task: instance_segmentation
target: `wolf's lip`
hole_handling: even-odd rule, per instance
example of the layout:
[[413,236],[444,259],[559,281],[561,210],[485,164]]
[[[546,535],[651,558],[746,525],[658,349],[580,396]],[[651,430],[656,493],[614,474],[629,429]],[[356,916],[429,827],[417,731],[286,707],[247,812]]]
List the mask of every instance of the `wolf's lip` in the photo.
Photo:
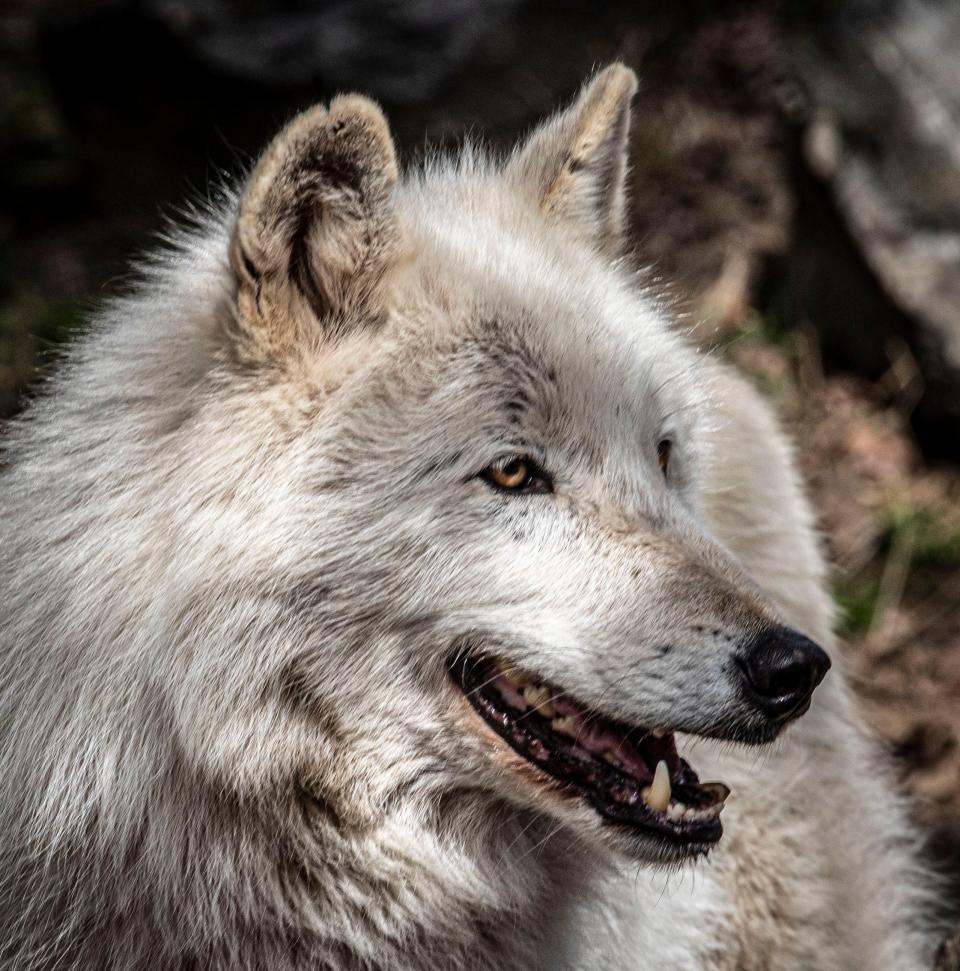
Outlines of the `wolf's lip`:
[[623,723],[588,712],[586,707],[555,687],[500,660],[459,655],[450,665],[450,674],[482,719],[519,755],[585,799],[602,818],[689,851],[701,850],[717,841],[723,833],[719,815],[729,791],[722,783],[701,784],[694,770],[678,755],[673,734]]

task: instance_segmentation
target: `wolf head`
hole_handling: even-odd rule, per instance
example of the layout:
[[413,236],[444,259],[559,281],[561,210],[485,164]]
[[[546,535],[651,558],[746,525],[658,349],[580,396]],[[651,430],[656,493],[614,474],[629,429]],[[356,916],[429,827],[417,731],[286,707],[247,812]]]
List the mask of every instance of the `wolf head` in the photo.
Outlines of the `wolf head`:
[[[216,913],[227,950],[251,915],[279,914],[265,940],[304,939],[307,923],[280,911],[281,898],[320,934],[319,901],[349,929],[370,915],[336,882],[359,880],[373,834],[384,834],[383,872],[432,850],[443,826],[448,848],[467,839],[459,828],[519,815],[640,861],[680,861],[719,839],[724,786],[701,783],[677,751],[674,732],[764,742],[805,708],[829,661],[813,643],[783,627],[771,605],[709,531],[702,498],[716,455],[713,376],[636,281],[622,254],[627,139],[634,74],[617,64],[600,73],[573,103],[502,160],[466,148],[455,161],[433,161],[401,180],[385,118],[370,100],[348,95],[298,116],[276,137],[227,211],[155,267],[141,291],[113,305],[12,440],[3,491],[2,717],[5,727],[0,804],[6,833],[3,926],[36,938],[18,947],[48,954],[47,923],[125,927],[131,955],[158,923],[175,953],[186,914]],[[83,885],[123,889],[111,910],[94,893],[78,903],[79,872],[100,875]],[[333,875],[315,878],[321,858]]]
[[632,277],[622,257],[629,106],[636,83],[632,71],[615,64],[589,83],[571,107],[535,131],[505,160],[493,161],[467,149],[456,163],[431,163],[401,183],[385,118],[374,103],[344,96],[300,115],[277,136],[248,179],[231,222],[229,256],[233,284],[222,308],[222,408],[251,444],[240,466],[228,469],[231,534],[203,538],[229,556],[195,558],[179,581],[190,589],[177,615],[182,665],[176,711],[194,760],[226,785],[257,788],[285,780],[348,825],[368,825],[397,801],[465,791],[536,810],[643,859],[673,859],[702,849],[717,838],[722,792],[705,795],[673,745],[672,731],[763,742],[804,708],[829,662],[813,644],[785,629],[758,589],[711,536],[702,518],[699,484],[709,469],[712,392],[707,371]]

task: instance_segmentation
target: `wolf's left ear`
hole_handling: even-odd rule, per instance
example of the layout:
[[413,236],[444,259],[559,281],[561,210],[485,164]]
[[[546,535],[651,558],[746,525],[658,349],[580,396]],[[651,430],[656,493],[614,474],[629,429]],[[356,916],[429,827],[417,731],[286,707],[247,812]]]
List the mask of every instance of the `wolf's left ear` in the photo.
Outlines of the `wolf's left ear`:
[[616,253],[622,241],[625,219],[625,188],[631,101],[637,89],[637,78],[633,71],[621,63],[613,63],[585,84],[575,102],[539,128],[520,146],[507,164],[506,174],[517,181],[522,191],[534,193],[535,200],[546,217],[565,223],[588,239],[604,252]]
[[271,356],[293,341],[335,338],[359,324],[376,320],[382,309],[383,278],[396,256],[398,236],[390,196],[397,177],[395,153],[385,116],[375,103],[358,95],[334,98],[328,109],[319,105],[300,114],[279,133],[258,162],[242,194],[230,246],[230,260],[237,282],[237,320],[243,337],[254,341],[261,355]]

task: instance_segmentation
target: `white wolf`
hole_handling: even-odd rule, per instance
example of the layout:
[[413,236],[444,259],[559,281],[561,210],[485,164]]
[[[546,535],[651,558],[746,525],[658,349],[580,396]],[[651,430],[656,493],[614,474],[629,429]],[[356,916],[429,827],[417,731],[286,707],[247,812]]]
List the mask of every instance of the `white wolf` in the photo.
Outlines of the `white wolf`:
[[[242,190],[151,265],[134,293],[108,307],[10,436],[0,491],[0,726],[0,944],[3,969],[273,969],[788,969],[916,971],[932,960],[913,836],[883,764],[876,761],[837,665],[818,689],[833,642],[823,563],[788,448],[767,406],[736,376],[688,346],[634,279],[621,251],[631,70],[613,64],[503,161],[470,150],[399,179],[386,122],[373,102],[349,95],[300,115],[276,137]],[[775,748],[757,749],[812,703]]]

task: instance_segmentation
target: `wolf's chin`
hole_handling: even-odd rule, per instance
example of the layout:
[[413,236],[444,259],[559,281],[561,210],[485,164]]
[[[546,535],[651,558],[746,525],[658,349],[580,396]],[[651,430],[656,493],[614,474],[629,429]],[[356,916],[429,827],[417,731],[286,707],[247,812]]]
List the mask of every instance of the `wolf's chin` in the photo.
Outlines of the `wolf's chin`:
[[450,674],[480,718],[518,755],[535,767],[534,781],[564,796],[587,804],[603,823],[605,841],[631,857],[670,864],[707,852],[722,836],[720,814],[729,791],[722,782],[701,783],[691,766],[679,756],[672,732],[627,725],[591,712],[568,694],[526,672],[494,659],[460,654],[449,666]]

